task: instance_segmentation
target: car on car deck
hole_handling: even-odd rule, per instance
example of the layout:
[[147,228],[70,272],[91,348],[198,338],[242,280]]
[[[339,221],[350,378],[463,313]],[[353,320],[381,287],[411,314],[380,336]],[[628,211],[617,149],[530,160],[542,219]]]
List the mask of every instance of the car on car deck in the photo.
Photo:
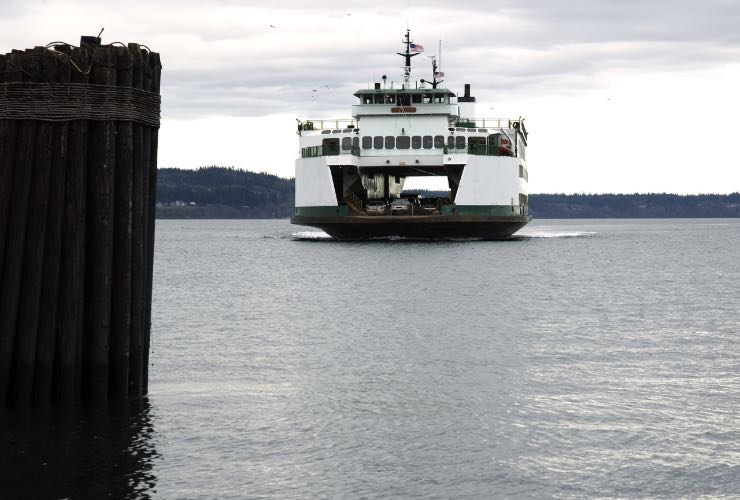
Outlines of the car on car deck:
[[365,209],[366,213],[370,215],[381,215],[385,213],[387,205],[384,201],[378,200],[373,200],[367,202]]
[[406,214],[410,212],[411,204],[408,199],[401,198],[394,200],[391,204],[391,214]]

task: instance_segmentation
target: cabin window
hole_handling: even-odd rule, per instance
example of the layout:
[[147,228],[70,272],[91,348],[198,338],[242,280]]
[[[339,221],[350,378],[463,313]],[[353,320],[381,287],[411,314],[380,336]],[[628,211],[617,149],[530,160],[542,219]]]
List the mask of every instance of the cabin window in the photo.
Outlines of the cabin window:
[[453,149],[455,146],[455,136],[451,135],[447,137],[447,146],[449,149]]
[[444,136],[438,135],[434,137],[434,148],[441,149],[444,147]]
[[320,134],[331,134],[331,130],[324,130],[320,132],[322,133]]
[[398,104],[402,106],[409,106],[411,103],[409,94],[403,94],[398,96]]
[[332,156],[340,154],[340,142],[338,138],[328,138],[322,140],[323,154],[325,156]]
[[457,126],[456,131],[460,131],[464,132],[468,130],[467,129],[463,127],[458,127]]
[[526,147],[523,143],[523,141],[519,140],[519,144],[518,144],[517,149],[518,157],[519,155],[522,159],[526,159]]
[[431,136],[423,136],[423,148],[426,149],[431,149],[433,144],[433,137]]
[[383,137],[381,136],[374,136],[373,141],[373,145],[374,149],[383,149]]
[[413,94],[412,97],[412,102],[413,104],[417,104],[421,103],[421,97],[423,97],[419,94]]
[[420,149],[422,144],[422,140],[421,136],[413,136],[412,139],[412,148],[415,149]]
[[385,97],[385,104],[395,104],[395,95],[391,94],[386,94]]
[[457,136],[455,145],[457,149],[465,149],[466,144],[466,140],[465,136]]
[[373,138],[370,136],[365,136],[363,137],[362,138],[362,148],[365,149],[370,149],[372,148],[372,144]]
[[396,148],[399,149],[409,149],[410,145],[410,137],[408,136],[397,136],[396,139]]
[[359,149],[360,138],[356,136],[352,138],[352,147],[358,149]]
[[469,137],[468,141],[469,149],[470,154],[485,154],[489,151],[486,146],[486,138],[478,136]]
[[434,98],[434,102],[437,104],[443,104],[444,102],[444,96],[437,96]]
[[487,133],[488,131],[489,130],[485,128],[481,128],[476,131],[483,133]]
[[342,150],[350,150],[351,148],[352,138],[350,137],[343,137],[341,142]]
[[427,94],[423,94],[422,97],[422,103],[427,104],[431,103],[431,96]]
[[383,104],[384,102],[384,95],[380,94],[376,94],[375,96],[374,94],[374,103],[377,104]]
[[342,132],[341,130],[332,130],[332,134],[338,134]]
[[385,149],[394,149],[395,145],[395,137],[393,136],[385,136]]
[[365,104],[372,104],[373,102],[373,96],[371,95],[363,95],[362,98],[362,103]]

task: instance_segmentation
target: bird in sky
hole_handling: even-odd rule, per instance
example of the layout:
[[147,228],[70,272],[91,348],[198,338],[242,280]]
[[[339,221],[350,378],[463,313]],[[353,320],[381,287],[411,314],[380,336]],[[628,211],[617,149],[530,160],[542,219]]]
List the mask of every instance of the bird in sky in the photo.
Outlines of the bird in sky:
[[269,26],[272,28],[276,28],[276,26],[272,25]]

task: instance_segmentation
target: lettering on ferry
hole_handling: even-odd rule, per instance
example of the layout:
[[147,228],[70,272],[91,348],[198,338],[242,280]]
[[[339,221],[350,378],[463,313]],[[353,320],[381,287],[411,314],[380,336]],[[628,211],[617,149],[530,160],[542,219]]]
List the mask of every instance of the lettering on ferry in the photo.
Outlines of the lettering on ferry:
[[416,107],[392,107],[391,110],[392,113],[415,113],[416,111]]

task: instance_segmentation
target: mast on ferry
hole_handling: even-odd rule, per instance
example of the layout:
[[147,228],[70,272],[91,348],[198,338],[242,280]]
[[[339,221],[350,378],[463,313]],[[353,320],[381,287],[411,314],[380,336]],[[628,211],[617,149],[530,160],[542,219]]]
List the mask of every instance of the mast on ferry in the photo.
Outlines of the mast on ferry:
[[437,78],[444,76],[443,72],[438,71],[438,65],[437,67],[436,57],[431,56],[432,62],[433,76],[433,80],[431,81],[426,80],[422,79],[419,81],[422,83],[427,83],[431,84],[433,89],[436,89],[439,84],[444,82],[442,80]]
[[438,71],[437,60],[436,62],[436,57],[432,56],[433,79],[431,83],[433,89],[436,89],[438,84],[443,83],[443,80],[438,80],[438,77],[440,77],[444,76],[444,73]]
[[406,39],[401,41],[406,45],[405,53],[396,53],[405,58],[404,75],[404,88],[409,88],[410,83],[411,71],[411,57],[419,55],[419,52],[411,53],[410,48],[412,44],[410,40],[410,31],[407,27],[407,32],[405,38]]

